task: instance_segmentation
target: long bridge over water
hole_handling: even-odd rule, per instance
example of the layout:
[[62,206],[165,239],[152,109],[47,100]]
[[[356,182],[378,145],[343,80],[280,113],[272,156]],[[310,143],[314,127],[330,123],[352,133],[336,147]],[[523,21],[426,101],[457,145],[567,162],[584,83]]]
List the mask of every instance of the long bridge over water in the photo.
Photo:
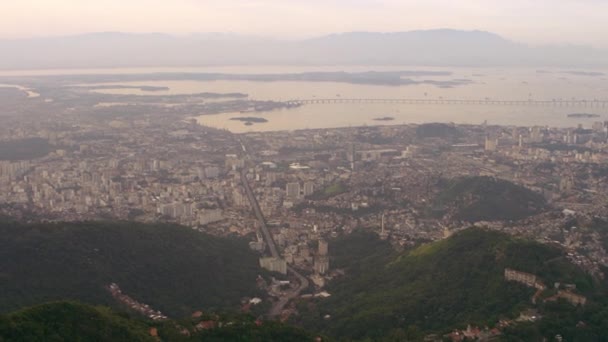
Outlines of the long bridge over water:
[[296,106],[312,104],[393,104],[416,105],[480,105],[517,106],[562,107],[593,108],[604,108],[608,107],[608,100],[596,100],[575,99],[567,100],[560,99],[552,100],[502,100],[484,99],[480,100],[462,99],[431,99],[399,98],[388,98],[384,99],[380,98],[315,98],[313,99],[297,99],[285,101],[289,106]]

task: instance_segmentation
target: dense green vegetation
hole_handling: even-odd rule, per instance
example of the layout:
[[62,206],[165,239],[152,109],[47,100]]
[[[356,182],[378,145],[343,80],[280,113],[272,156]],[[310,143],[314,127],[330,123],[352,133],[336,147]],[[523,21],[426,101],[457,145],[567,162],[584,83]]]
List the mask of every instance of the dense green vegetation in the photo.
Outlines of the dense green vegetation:
[[[205,306],[190,302],[203,289],[204,293],[214,293],[213,283],[201,273],[205,281],[198,282],[196,270],[208,268],[218,272],[218,263],[224,267],[224,277],[234,276],[236,259],[223,256],[243,253],[241,275],[248,273],[248,253],[242,241],[215,239],[180,226],[122,223],[43,224],[33,225],[1,224],[0,234],[7,238],[0,242],[0,300],[0,307],[5,310],[32,302],[58,298],[80,298],[92,302],[114,303],[103,288],[107,281],[104,277],[125,279],[124,284],[134,282],[132,291],[121,285],[126,292],[167,312],[162,306],[176,307],[180,317],[187,317],[196,308],[206,312],[201,317],[153,322],[133,314],[116,313],[105,307],[93,307],[72,302],[54,302],[0,316],[0,341],[150,341],[150,328],[155,328],[161,341],[314,341],[317,330],[341,340],[420,341],[429,333],[442,333],[471,324],[490,327],[500,318],[513,318],[526,308],[536,308],[543,318],[535,323],[517,323],[504,330],[501,341],[534,341],[561,335],[568,341],[604,341],[608,325],[608,303],[605,286],[568,262],[561,251],[553,247],[482,229],[468,229],[444,240],[399,253],[371,232],[357,231],[330,241],[332,267],[346,270],[346,276],[335,280],[327,287],[332,296],[328,299],[299,302],[297,320],[307,331],[275,322],[262,322],[243,314],[216,314]],[[557,282],[577,284],[577,291],[590,299],[585,307],[576,307],[562,301],[533,304],[529,301],[535,290],[504,280],[503,273],[506,267],[537,274],[548,287]],[[232,282],[222,282],[229,294],[238,286]],[[168,274],[172,286],[159,279]],[[161,256],[146,258],[154,249]],[[138,282],[152,289],[139,290]],[[211,322],[212,327],[200,328],[204,322]]]
[[317,191],[311,195],[310,194],[310,199],[317,200],[327,199],[350,191],[348,185],[343,182],[337,182]]
[[28,160],[43,157],[50,153],[53,149],[48,140],[40,138],[26,138],[22,139],[5,141],[0,141],[0,160],[8,160],[12,161],[23,160]]
[[[539,275],[547,285],[557,281],[576,284],[584,294],[593,294],[597,286],[590,277],[563,258],[562,252],[554,248],[533,242],[513,238],[501,233],[477,229],[470,229],[459,233],[448,239],[425,245],[390,258],[385,263],[369,264],[330,284],[329,291],[333,296],[312,305],[301,305],[305,326],[312,329],[320,329],[329,335],[357,339],[386,337],[389,332],[399,335],[420,336],[424,333],[448,331],[455,327],[465,327],[468,323],[492,326],[499,318],[517,316],[522,309],[529,306],[534,290],[518,284],[504,281],[504,269],[508,267]],[[366,255],[378,255],[378,249]],[[328,320],[321,318],[328,314],[332,316]],[[386,257],[377,257],[381,261]]]
[[457,138],[463,134],[453,125],[446,124],[442,123],[428,123],[419,125],[416,129],[416,134],[418,138],[441,138],[450,139]]
[[[313,342],[316,336],[306,331],[277,322],[263,322],[247,315],[207,314],[197,318],[178,320],[168,320],[159,322],[147,321],[142,318],[130,317],[122,313],[116,313],[106,307],[95,307],[74,302],[53,302],[29,308],[4,316],[0,316],[0,342],[23,341],[98,341],[127,342],[151,341],[186,342],[205,341],[280,342],[284,341],[305,342]],[[212,322],[210,327],[203,329],[200,322]],[[156,337],[151,336],[153,330]]]
[[323,193],[328,196],[332,196],[338,194],[346,192],[348,188],[342,183],[339,182],[332,185],[324,189]]
[[[251,316],[242,314],[228,314],[214,315],[205,315],[201,318],[176,321],[167,321],[162,323],[159,327],[159,336],[163,341],[180,342],[191,342],[195,341],[216,342],[232,341],[247,342],[251,341],[256,342],[276,341],[279,342],[287,341],[302,342],[311,342],[315,340],[315,335],[303,329],[291,326],[275,321],[260,321]],[[214,322],[215,328],[207,329],[200,329],[199,322]],[[190,331],[190,335],[184,335],[181,331],[185,328]],[[326,338],[322,341],[328,341]]]
[[377,206],[360,207],[356,210],[351,209],[353,208],[338,207],[327,205],[318,205],[313,202],[302,202],[293,207],[292,210],[298,213],[302,213],[305,209],[314,209],[318,213],[334,213],[340,215],[347,215],[355,218],[359,218],[368,215],[377,213],[383,211],[383,207]]
[[93,304],[117,305],[115,301],[104,287],[113,282],[118,283],[124,293],[173,317],[183,317],[197,310],[223,309],[235,307],[243,296],[252,296],[258,294],[255,283],[259,270],[256,255],[249,251],[246,241],[213,237],[181,226],[162,224],[149,225],[126,222],[85,222],[24,225],[13,223],[0,223],[0,310],[5,312],[52,300],[74,299]]
[[566,228],[574,227],[585,228],[587,227],[592,230],[598,233],[601,239],[604,250],[608,250],[608,221],[599,217],[595,217],[588,222],[584,222],[584,220],[576,219],[572,219],[568,222],[570,226]]
[[593,301],[583,307],[576,308],[564,301],[554,302],[549,302],[541,305],[542,319],[534,323],[524,323],[512,326],[504,330],[501,341],[517,342],[538,341],[555,341],[555,335],[561,335],[564,341],[608,341],[608,302],[605,294],[593,297]]
[[503,220],[518,220],[538,213],[546,207],[546,202],[543,196],[526,188],[501,179],[485,177],[465,177],[449,181],[444,185],[442,190],[435,200],[435,207],[444,214],[447,210],[451,210],[450,214],[456,219],[469,222]]
[[386,264],[396,253],[388,241],[379,239],[377,234],[369,231],[361,230],[357,230],[348,235],[340,237],[331,241],[331,254],[330,258],[332,268],[336,268],[345,269],[349,275],[359,274],[374,268],[380,265]]
[[155,341],[147,332],[146,325],[142,322],[119,315],[104,307],[94,307],[72,302],[58,302],[45,304],[29,308],[4,316],[0,316],[0,341],[46,341],[51,342],[58,341],[111,341],[120,342]]
[[593,150],[587,147],[578,145],[572,145],[564,143],[538,143],[536,144],[531,144],[531,147],[544,149],[548,150],[552,152],[557,151],[575,151],[579,153],[592,152]]

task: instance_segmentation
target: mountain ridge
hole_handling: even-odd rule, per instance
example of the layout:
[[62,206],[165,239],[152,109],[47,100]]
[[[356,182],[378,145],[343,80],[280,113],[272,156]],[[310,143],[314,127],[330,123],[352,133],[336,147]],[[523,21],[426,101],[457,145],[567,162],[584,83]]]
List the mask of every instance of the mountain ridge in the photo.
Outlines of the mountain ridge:
[[0,48],[4,52],[0,59],[0,69],[130,67],[248,65],[398,65],[427,66],[542,66],[565,67],[591,67],[608,66],[608,50],[601,50],[583,46],[532,46],[512,41],[492,32],[477,30],[466,30],[443,29],[390,32],[345,32],[298,40],[284,40],[227,33],[197,33],[186,35],[174,35],[162,33],[95,32],[78,35],[45,37],[11,40],[0,40]]

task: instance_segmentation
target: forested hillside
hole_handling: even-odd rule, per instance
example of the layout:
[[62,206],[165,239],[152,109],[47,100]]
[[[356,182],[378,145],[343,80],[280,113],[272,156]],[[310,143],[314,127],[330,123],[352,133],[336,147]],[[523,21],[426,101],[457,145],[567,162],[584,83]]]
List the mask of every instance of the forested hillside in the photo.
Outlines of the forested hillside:
[[55,223],[26,225],[14,223],[0,223],[0,310],[6,312],[46,301],[72,299],[94,304],[118,305],[105,287],[111,283],[117,283],[125,294],[172,317],[186,316],[197,310],[236,308],[243,296],[257,295],[256,278],[260,271],[256,255],[249,250],[246,241],[213,237],[181,226],[162,224],[149,225],[129,222],[84,222],[80,223]]
[[[226,342],[234,341],[251,342],[313,342],[317,336],[304,330],[277,322],[262,322],[248,315],[208,314],[195,318],[155,322],[117,312],[105,307],[88,305],[75,302],[53,302],[23,309],[0,317],[0,341],[5,342],[37,341],[52,342],[68,341],[81,342],[97,341],[126,342],[142,342],[146,341],[181,342],[211,341]],[[322,341],[330,341],[324,337]]]
[[436,199],[435,204],[438,208],[447,212],[455,219],[471,222],[482,221],[509,220],[518,220],[538,213],[548,205],[542,195],[533,191],[505,180],[489,177],[465,177],[449,181],[443,185],[443,189]]
[[23,341],[45,341],[49,342],[70,341],[106,341],[123,342],[155,341],[147,332],[146,326],[143,322],[119,315],[107,308],[90,306],[74,302],[58,302],[38,305],[15,312],[5,316],[0,316],[0,341],[12,342]]
[[[363,267],[351,267],[352,271],[343,278],[333,282],[328,289],[332,297],[300,306],[303,310],[301,318],[305,327],[322,330],[330,336],[357,339],[371,338],[380,339],[389,335],[419,338],[430,333],[445,333],[454,328],[464,328],[468,324],[477,324],[481,326],[493,326],[501,318],[515,318],[522,310],[535,307],[530,303],[535,290],[517,283],[504,281],[504,269],[509,268],[534,274],[551,286],[555,282],[576,284],[578,292],[592,297],[603,291],[603,286],[565,259],[563,252],[555,248],[529,241],[514,238],[501,233],[477,229],[468,229],[440,242],[424,245],[391,258],[373,257],[378,252],[373,252],[363,259],[375,258],[386,262],[373,264],[365,263]],[[548,304],[548,312],[554,313],[552,320],[565,318]],[[572,314],[584,313],[569,304],[565,304]],[[559,329],[540,330],[550,334]],[[596,310],[597,306],[590,305],[588,310]],[[600,322],[596,329],[607,327]],[[550,325],[548,319],[544,324]]]

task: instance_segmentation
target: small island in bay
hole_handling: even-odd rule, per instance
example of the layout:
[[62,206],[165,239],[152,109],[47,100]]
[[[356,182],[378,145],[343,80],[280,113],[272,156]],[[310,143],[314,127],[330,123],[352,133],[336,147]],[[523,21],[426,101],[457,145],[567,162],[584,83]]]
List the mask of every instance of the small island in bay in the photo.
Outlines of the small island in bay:
[[254,124],[255,123],[264,123],[268,122],[268,120],[263,118],[257,117],[234,117],[229,120],[239,121],[244,122],[245,125],[250,126]]
[[372,120],[379,121],[392,121],[396,119],[394,117],[386,116],[385,117],[381,117],[375,118]]
[[571,113],[573,114],[568,114],[568,117],[573,118],[597,118],[601,116],[597,114],[583,113]]
[[169,87],[163,86],[139,86],[141,87],[136,87],[134,88],[139,88],[139,90],[146,92],[165,91],[169,91],[170,89]]

